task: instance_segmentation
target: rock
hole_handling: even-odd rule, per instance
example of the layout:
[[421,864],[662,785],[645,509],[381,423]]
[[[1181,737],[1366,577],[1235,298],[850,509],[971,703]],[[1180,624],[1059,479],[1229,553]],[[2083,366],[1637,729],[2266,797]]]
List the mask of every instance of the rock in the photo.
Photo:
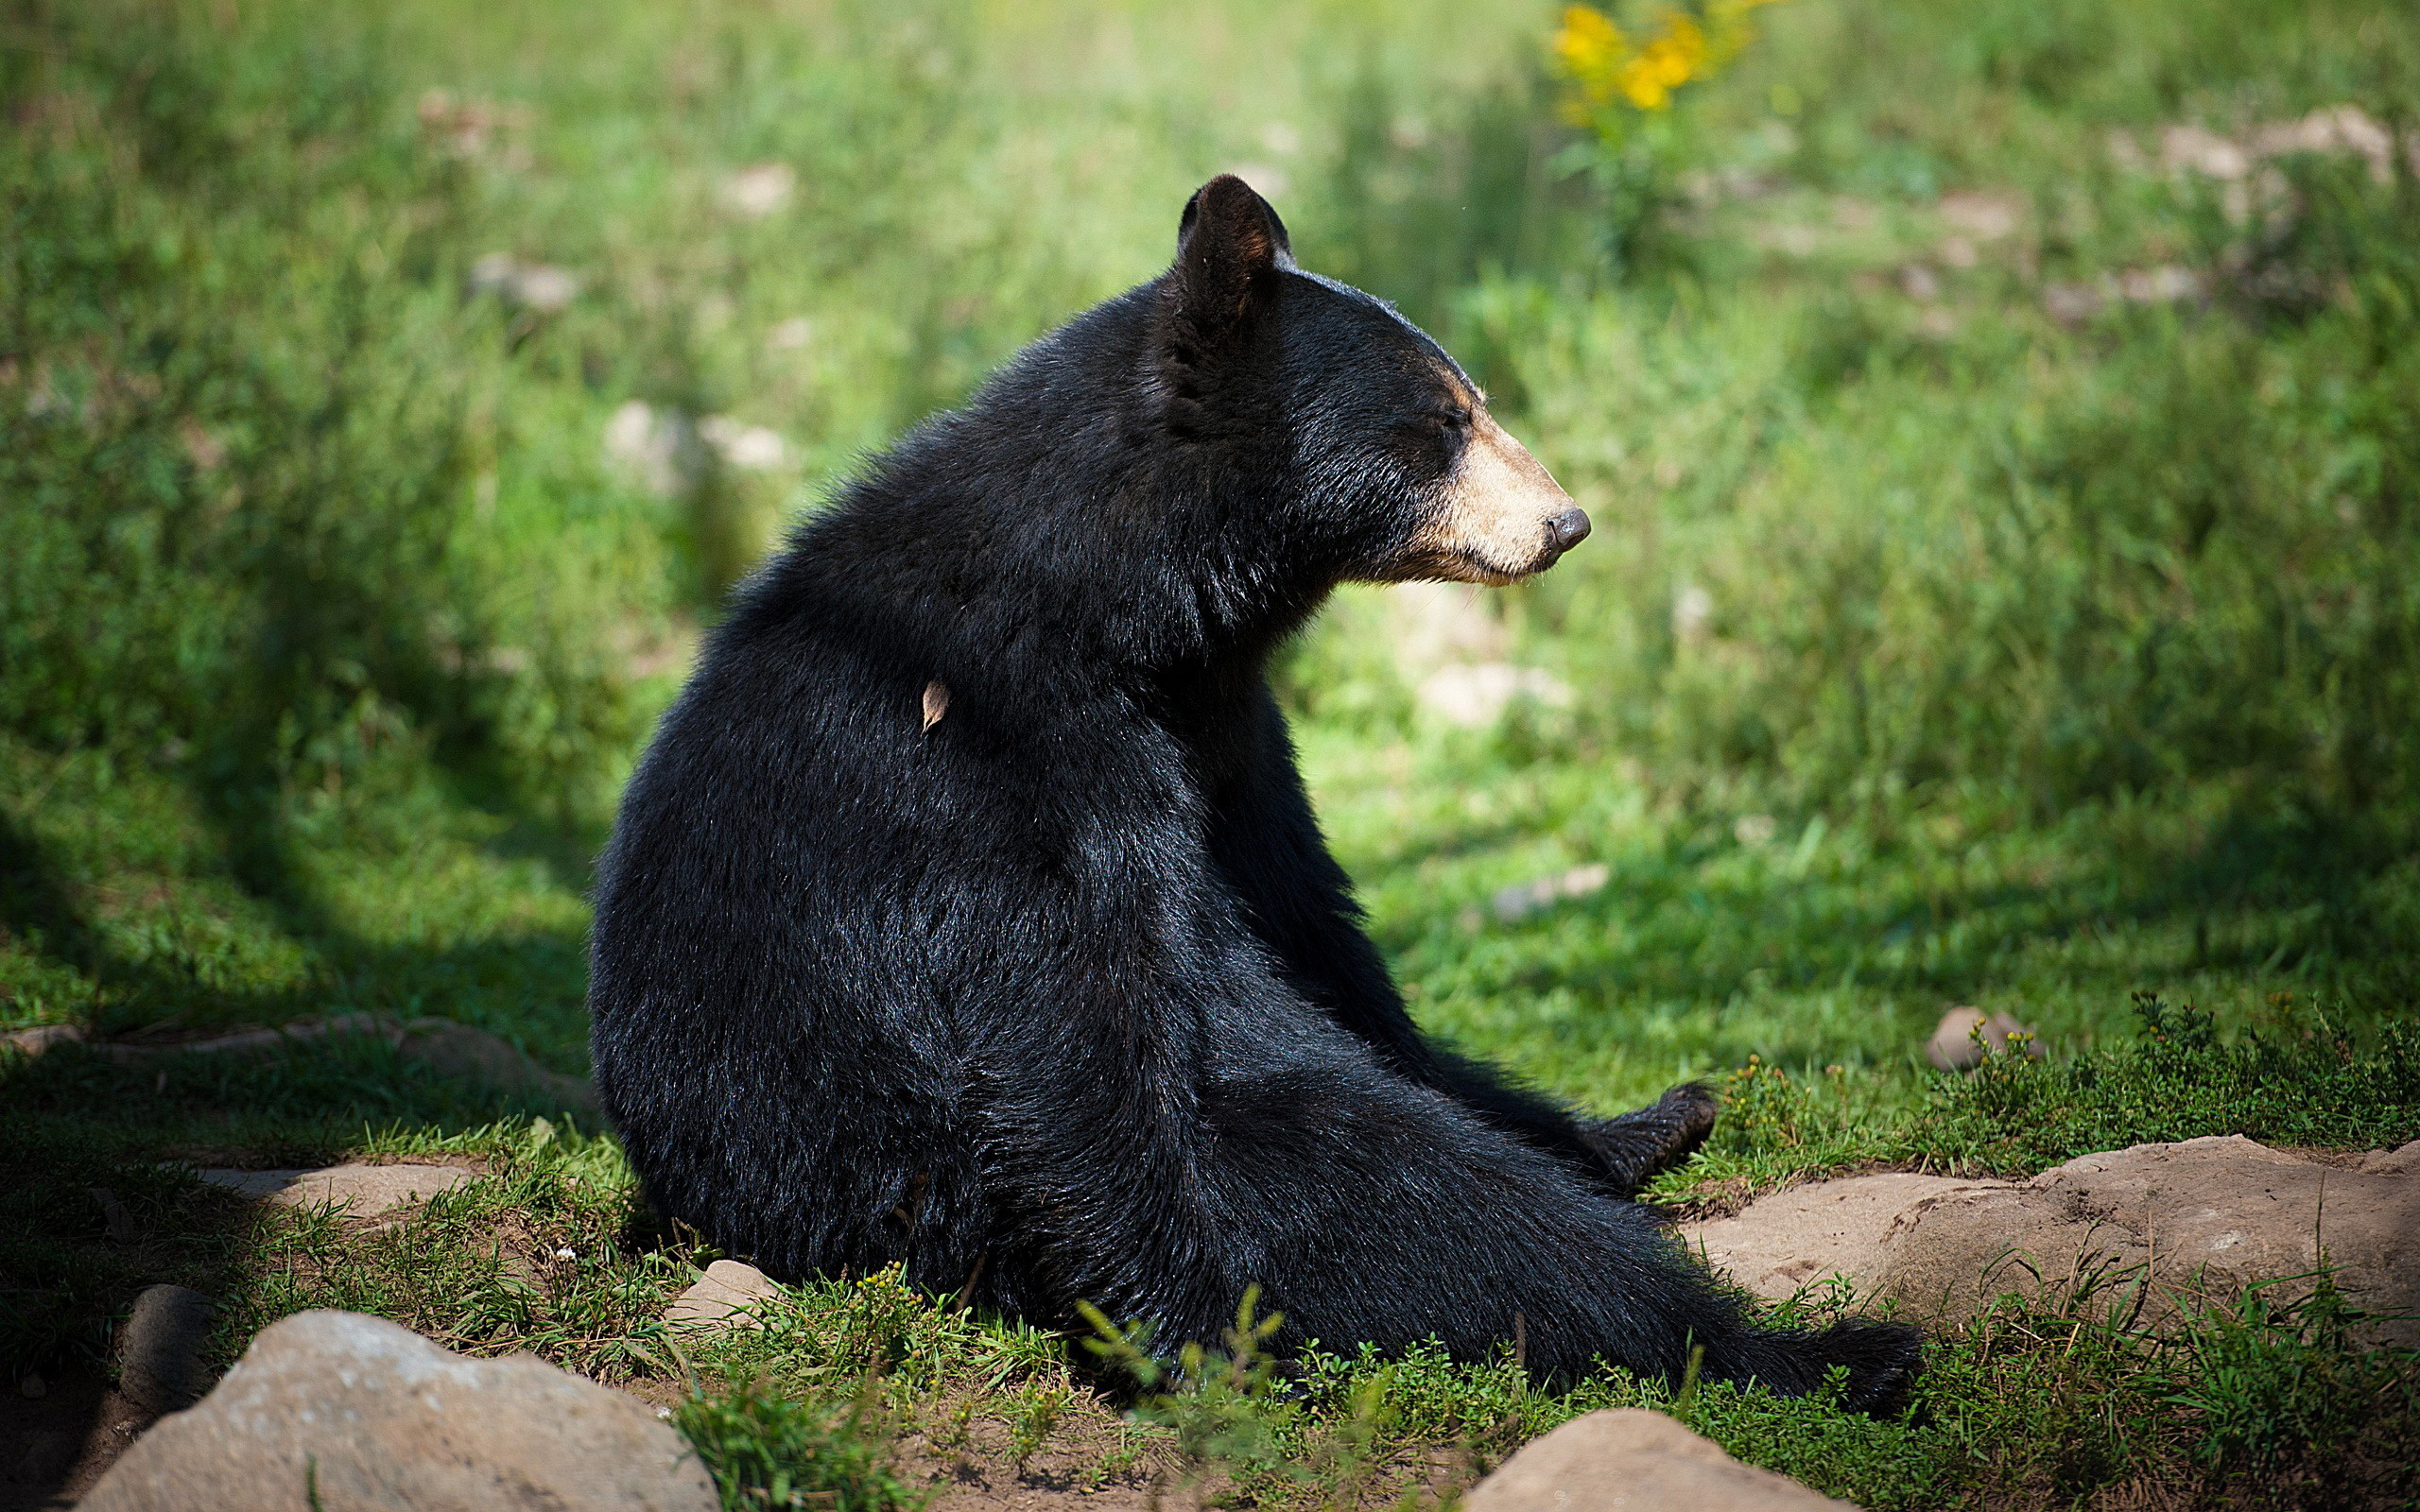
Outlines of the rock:
[[215,1313],[214,1303],[201,1293],[178,1285],[159,1284],[146,1288],[137,1297],[130,1318],[119,1332],[120,1392],[133,1402],[153,1412],[167,1412],[187,1406],[210,1388],[210,1375],[203,1356]]
[[1936,208],[1945,224],[1979,240],[1995,240],[2010,235],[2018,228],[2027,207],[2024,199],[2013,194],[1968,191],[1951,191],[1941,196]]
[[1396,669],[1406,684],[1416,685],[1430,673],[1449,664],[1501,661],[1511,649],[1511,637],[1482,591],[1466,585],[1415,582],[1392,586],[1385,593],[1389,638]]
[[1601,890],[1610,880],[1610,867],[1604,863],[1581,866],[1527,883],[1500,889],[1490,897],[1490,910],[1498,923],[1515,923],[1560,902],[1583,898]]
[[749,1310],[781,1295],[779,1286],[756,1267],[734,1261],[721,1259],[711,1263],[696,1284],[676,1298],[666,1314],[666,1321],[677,1327],[704,1328],[761,1326]]
[[1479,730],[1495,723],[1515,697],[1527,697],[1547,707],[1565,708],[1574,701],[1570,686],[1545,670],[1497,662],[1443,666],[1425,679],[1414,689],[1419,708],[1454,726]]
[[2119,297],[2133,303],[2160,304],[2201,299],[2208,294],[2208,281],[2202,273],[2175,265],[2162,265],[2154,267],[2122,269],[2115,277]]
[[16,1030],[0,1037],[0,1043],[28,1058],[37,1057],[58,1045],[83,1042],[87,1037],[80,1027],[70,1024],[51,1024]]
[[766,333],[765,345],[769,352],[793,352],[806,350],[813,344],[815,334],[814,323],[804,317],[791,317],[779,321]]
[[255,1170],[207,1168],[195,1171],[199,1179],[250,1198],[293,1209],[332,1205],[353,1217],[372,1217],[460,1187],[477,1178],[478,1173],[459,1167],[419,1164],[345,1164],[326,1168]]
[[594,1090],[586,1079],[545,1070],[500,1036],[455,1021],[428,1016],[401,1022],[391,1017],[365,1012],[298,1020],[280,1026],[252,1026],[204,1039],[161,1043],[111,1043],[101,1052],[119,1064],[142,1065],[167,1055],[266,1054],[350,1035],[374,1035],[385,1039],[403,1057],[426,1064],[442,1074],[487,1082],[500,1091],[538,1096],[573,1111],[593,1112],[597,1108]]
[[496,1035],[448,1019],[420,1018],[404,1024],[397,1045],[399,1054],[447,1075],[486,1082],[499,1091],[536,1095],[576,1111],[594,1112],[597,1106],[594,1087],[587,1079],[549,1071]]
[[164,1420],[128,1452],[79,1505],[87,1512],[486,1512],[490,1509],[578,1509],[581,1512],[712,1512],[719,1503],[708,1475],[685,1442],[646,1404],[527,1356],[482,1362],[451,1353],[390,1322],[355,1314],[321,1311],[295,1314],[266,1330],[216,1390],[197,1407]]
[[603,434],[603,450],[608,460],[629,473],[650,491],[666,499],[684,493],[694,487],[706,467],[706,455],[693,419],[675,408],[657,408],[634,398],[619,405],[609,419]]
[[1931,1200],[1900,1216],[1877,1283],[1916,1310],[1968,1316],[2003,1290],[2052,1295],[2100,1286],[2110,1300],[2155,1326],[2169,1319],[2181,1296],[2228,1296],[2257,1280],[2308,1276],[2319,1267],[2323,1246],[2349,1297],[2367,1311],[2393,1317],[2371,1331],[2382,1342],[2420,1345],[2420,1261],[2409,1243],[2420,1230],[2420,1173],[2348,1170],[2260,1145],[2240,1136],[2223,1136],[2081,1157],[2004,1193],[1984,1190]]
[[1770,844],[1778,833],[1778,821],[1769,815],[1758,813],[1748,813],[1740,816],[1735,820],[1732,832],[1736,842],[1744,848],[1754,849]]
[[575,275],[561,267],[523,261],[501,251],[485,254],[475,260],[464,287],[467,297],[493,294],[510,305],[537,314],[554,314],[567,307],[579,291],[579,281]]
[[2065,324],[2076,324],[2089,319],[2100,313],[2105,302],[2100,291],[2092,284],[2080,283],[2046,284],[2040,296],[2045,310],[2052,318]]
[[2187,171],[2221,180],[2239,180],[2249,173],[2254,160],[2240,146],[2229,139],[2192,124],[2177,124],[2164,127],[2159,133],[2161,165],[2172,171]]
[[1740,1463],[1709,1441],[1662,1414],[1637,1409],[1609,1409],[1587,1414],[1528,1444],[1471,1490],[1462,1504],[1466,1512],[1615,1512],[1618,1509],[1685,1508],[1692,1512],[1839,1512],[1853,1505],[1826,1497],[1789,1478]]
[[796,183],[796,173],[786,163],[769,162],[745,167],[727,176],[717,187],[717,198],[726,210],[744,218],[756,219],[774,214],[788,205]]
[[1989,1023],[1989,1016],[1972,1006],[1953,1006],[1944,1013],[1925,1049],[1927,1059],[1938,1069],[1945,1071],[1964,1070],[1979,1064],[1985,1053],[1985,1046],[1976,1042],[1976,1031]]
[[2420,1175],[2420,1140],[2415,1140],[2392,1151],[2378,1150],[2368,1152],[2360,1162],[2359,1169],[2367,1175]]
[[696,421],[699,438],[711,449],[725,467],[741,472],[767,472],[786,467],[789,457],[788,444],[779,433],[763,426],[747,424],[726,416],[707,415]]
[[[1987,1015],[1971,1006],[1955,1006],[1945,1012],[1926,1048],[1926,1057],[1936,1068],[1945,1071],[1964,1071],[1979,1065],[1987,1053],[2007,1051],[2014,1036],[2026,1036],[2026,1054],[2032,1058],[2041,1058],[2044,1053],[2031,1032],[2004,1011]],[[1981,1043],[1977,1042],[1975,1031],[1981,1029]]]
[[1670,610],[1671,630],[1676,641],[1685,644],[1696,644],[1707,639],[1711,630],[1716,607],[1711,593],[1701,585],[1684,583],[1675,593]]
[[1922,1174],[1888,1173],[1827,1180],[1790,1188],[1759,1198],[1739,1214],[1691,1226],[1685,1230],[1691,1248],[1700,1250],[1708,1263],[1764,1298],[1778,1301],[1835,1275],[1868,1280],[1878,1274],[1880,1243],[1897,1215],[1934,1196],[1977,1189],[1978,1183]]
[[368,1013],[353,1013],[321,1018],[302,1018],[279,1026],[251,1026],[200,1039],[160,1043],[112,1042],[101,1048],[105,1055],[121,1065],[140,1065],[167,1055],[267,1053],[339,1037],[359,1034],[377,1034],[391,1037],[397,1032],[393,1020]]
[[163,1055],[243,1053],[268,1052],[309,1039],[322,1038],[299,1024],[290,1040],[285,1030],[273,1027],[258,1027],[196,1040],[160,1043],[113,1043],[106,1047],[106,1055],[124,1065],[145,1061]]
[[602,438],[607,458],[654,494],[670,499],[689,493],[703,482],[712,465],[738,472],[769,472],[788,466],[792,454],[786,439],[778,432],[721,415],[694,416],[633,399],[618,406],[609,420]]
[[2350,1300],[2377,1316],[2362,1335],[2377,1344],[2420,1345],[2420,1143],[2343,1165],[2265,1147],[2237,1135],[2086,1155],[2026,1181],[1963,1181],[1908,1175],[1866,1176],[1794,1189],[1759,1199],[1737,1216],[1691,1226],[1689,1241],[1748,1289],[1775,1301],[1833,1274],[1848,1278],[1861,1294],[1893,1298],[1913,1316],[1962,1322],[2009,1291],[2055,1305],[2081,1300],[2089,1313],[2155,1329],[2172,1322],[2181,1297],[2229,1296],[2256,1281],[2309,1277],[2324,1249]]

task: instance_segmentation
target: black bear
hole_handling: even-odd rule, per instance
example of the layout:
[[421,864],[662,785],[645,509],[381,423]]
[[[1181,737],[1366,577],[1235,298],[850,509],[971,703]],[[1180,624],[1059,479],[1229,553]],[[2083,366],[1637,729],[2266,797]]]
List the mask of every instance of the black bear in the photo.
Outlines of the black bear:
[[596,1085],[654,1208],[784,1276],[904,1264],[916,1283],[1049,1325],[1072,1322],[1078,1301],[1154,1324],[1158,1340],[1213,1339],[1255,1282],[1295,1340],[1402,1347],[1431,1337],[1468,1359],[1520,1338],[1533,1371],[1570,1380],[1603,1359],[1668,1381],[1702,1346],[1703,1375],[1803,1393],[1841,1364],[1858,1405],[1893,1400],[1917,1366],[1913,1331],[1873,1323],[1798,1332],[1759,1327],[1631,1194],[1712,1125],[1711,1099],[1693,1087],[1627,1118],[1590,1121],[1426,1041],[1410,1021],[1316,826],[1265,671],[1270,656],[1343,580],[1510,582],[1543,570],[1589,531],[1587,517],[1495,421],[1456,363],[1383,301],[1296,268],[1276,214],[1239,179],[1219,178],[1186,205],[1173,267],[1035,342],[959,410],[916,428],[739,589],[630,785],[597,879],[591,997]]

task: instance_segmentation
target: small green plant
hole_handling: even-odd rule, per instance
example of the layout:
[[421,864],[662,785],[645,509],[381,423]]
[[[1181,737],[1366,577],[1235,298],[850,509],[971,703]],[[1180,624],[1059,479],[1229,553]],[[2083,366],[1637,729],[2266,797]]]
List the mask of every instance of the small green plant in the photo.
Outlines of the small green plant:
[[1265,1346],[1284,1321],[1281,1314],[1257,1314],[1259,1289],[1247,1286],[1239,1300],[1235,1325],[1224,1332],[1224,1349],[1208,1349],[1197,1341],[1184,1342],[1172,1362],[1150,1352],[1149,1329],[1115,1323],[1088,1303],[1079,1305],[1094,1334],[1083,1341],[1087,1349],[1111,1370],[1129,1379],[1145,1393],[1135,1411],[1139,1419],[1172,1431],[1180,1455],[1195,1469],[1214,1464],[1263,1471],[1281,1463],[1278,1441],[1266,1409],[1277,1379],[1278,1363]]
[[1030,1460],[1046,1444],[1065,1415],[1072,1399],[1072,1386],[1064,1379],[1032,1381],[1012,1395],[1006,1406],[1010,1429],[1010,1454],[1020,1474]]
[[2420,1492],[2420,1349],[2369,1347],[2356,1332],[2381,1321],[2351,1306],[2330,1268],[2308,1275],[2258,1282],[2233,1299],[2187,1309],[2162,1368],[2163,1400],[2191,1424],[2193,1460],[2217,1483],[2246,1482],[2281,1500],[2317,1499],[2359,1505],[2364,1495]]
[[838,1405],[774,1390],[762,1381],[751,1381],[717,1395],[696,1394],[679,1409],[674,1419],[715,1478],[727,1512],[887,1512],[922,1505],[922,1499],[889,1469],[889,1436],[876,1392],[870,1386]]

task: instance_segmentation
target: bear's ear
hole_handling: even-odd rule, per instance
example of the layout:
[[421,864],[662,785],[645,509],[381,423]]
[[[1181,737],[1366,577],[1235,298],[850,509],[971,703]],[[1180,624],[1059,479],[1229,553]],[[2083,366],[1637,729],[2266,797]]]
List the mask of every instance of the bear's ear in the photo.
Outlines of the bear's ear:
[[1172,274],[1179,315],[1204,336],[1217,338],[1240,323],[1275,271],[1293,266],[1286,228],[1273,209],[1240,178],[1223,174],[1205,184],[1187,202],[1180,221],[1178,252]]

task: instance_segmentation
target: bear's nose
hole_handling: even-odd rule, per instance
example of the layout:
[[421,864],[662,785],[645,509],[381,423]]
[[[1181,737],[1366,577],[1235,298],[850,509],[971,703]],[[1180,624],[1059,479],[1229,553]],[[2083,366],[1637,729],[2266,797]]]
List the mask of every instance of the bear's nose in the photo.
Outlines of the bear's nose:
[[1583,509],[1574,507],[1563,510],[1548,521],[1547,527],[1553,547],[1559,553],[1570,549],[1589,535],[1593,525]]

